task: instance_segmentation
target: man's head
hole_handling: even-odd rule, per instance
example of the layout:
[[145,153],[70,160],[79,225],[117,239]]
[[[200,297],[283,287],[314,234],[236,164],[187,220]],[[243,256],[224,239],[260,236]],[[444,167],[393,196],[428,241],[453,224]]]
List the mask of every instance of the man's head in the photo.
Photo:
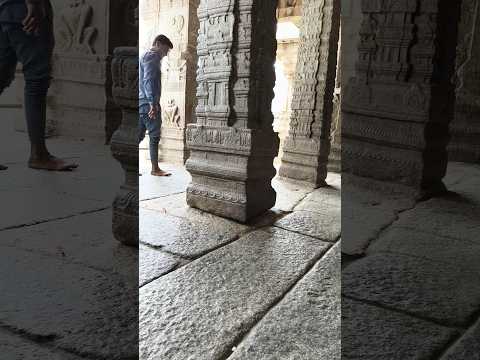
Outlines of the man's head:
[[164,35],[158,35],[154,40],[152,45],[153,49],[159,52],[162,56],[166,56],[168,53],[173,47],[173,45],[169,38]]

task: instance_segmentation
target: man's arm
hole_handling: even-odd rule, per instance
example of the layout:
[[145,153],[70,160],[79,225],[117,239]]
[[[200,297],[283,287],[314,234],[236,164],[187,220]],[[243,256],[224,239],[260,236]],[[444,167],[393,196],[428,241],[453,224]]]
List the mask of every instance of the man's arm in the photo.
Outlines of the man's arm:
[[143,75],[143,81],[145,92],[145,94],[150,105],[152,107],[158,106],[160,99],[161,90],[160,87],[160,78],[161,74],[160,69],[160,61],[159,57],[155,54],[149,54],[144,57],[144,61],[143,66],[144,70]]
[[46,15],[45,8],[45,0],[24,0],[27,8],[27,14],[26,18],[22,22],[23,26],[23,30],[29,34],[34,33],[38,34],[40,27],[41,23],[44,19]]

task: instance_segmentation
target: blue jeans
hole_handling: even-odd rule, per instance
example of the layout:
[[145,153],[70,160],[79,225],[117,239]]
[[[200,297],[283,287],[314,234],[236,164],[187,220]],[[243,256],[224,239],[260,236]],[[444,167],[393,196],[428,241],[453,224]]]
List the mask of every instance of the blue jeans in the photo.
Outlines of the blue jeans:
[[159,146],[161,130],[161,123],[162,123],[160,114],[156,119],[150,119],[148,115],[149,105],[144,106],[140,106],[139,113],[139,134],[138,143],[144,140],[147,130],[149,135],[149,144],[150,156],[152,164],[158,164],[158,158]]
[[32,144],[41,145],[45,142],[46,99],[51,77],[51,61],[54,45],[53,25],[51,7],[48,7],[47,17],[43,22],[38,36],[25,33],[22,28],[22,24],[13,22],[0,22],[0,94],[13,82],[18,61],[22,64],[25,81],[24,93],[25,97],[24,102],[26,120],[29,137]]

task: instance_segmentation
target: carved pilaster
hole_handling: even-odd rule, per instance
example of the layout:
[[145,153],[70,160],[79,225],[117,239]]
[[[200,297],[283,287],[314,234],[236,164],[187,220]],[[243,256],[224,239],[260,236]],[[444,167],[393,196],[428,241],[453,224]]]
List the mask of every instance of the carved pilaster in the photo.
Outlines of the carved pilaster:
[[275,204],[276,195],[271,185],[271,180],[275,174],[273,160],[278,151],[278,138],[272,129],[273,117],[271,110],[275,74],[274,67],[276,48],[275,32],[276,16],[276,0],[202,0],[198,9],[200,28],[198,35],[198,47],[199,65],[197,73],[197,104],[196,111],[197,123],[188,125],[186,140],[192,154],[185,165],[192,176],[192,181],[187,190],[187,202],[191,206],[243,222],[271,208]]
[[115,238],[121,242],[133,246],[138,245],[138,147],[138,49],[126,47],[115,49],[112,65],[113,85],[113,95],[116,102],[122,109],[122,121],[120,126],[113,136],[111,143],[112,155],[120,162],[125,173],[125,181],[113,203],[113,220],[112,227]]
[[443,187],[441,180],[445,174],[447,163],[446,147],[448,139],[448,125],[453,115],[454,99],[454,89],[451,82],[454,66],[459,1],[419,0],[394,1],[362,0],[363,21],[360,32],[359,54],[356,66],[356,76],[349,81],[342,100],[342,172],[407,185],[419,193],[442,191]]
[[340,15],[340,2],[335,0],[304,0],[299,52],[296,72],[289,134],[285,142],[282,162],[279,173],[281,177],[306,182],[316,187],[324,185],[327,174],[328,157],[330,152],[330,139],[337,57]]
[[459,37],[457,49],[456,72],[456,104],[454,121],[451,123],[450,130],[452,137],[448,148],[450,160],[467,162],[480,163],[480,87],[479,83],[480,73],[480,2],[477,0],[462,0],[461,20],[459,27]]

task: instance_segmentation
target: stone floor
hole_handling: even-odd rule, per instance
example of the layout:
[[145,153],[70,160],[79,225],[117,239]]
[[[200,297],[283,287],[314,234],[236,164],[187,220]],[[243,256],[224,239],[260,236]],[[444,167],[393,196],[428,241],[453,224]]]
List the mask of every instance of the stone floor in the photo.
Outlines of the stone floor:
[[27,146],[25,134],[13,132],[9,122],[0,122],[2,151],[0,162],[8,163],[10,170],[0,173],[1,218],[0,225],[0,359],[133,359],[137,351],[128,344],[136,341],[138,278],[140,282],[140,351],[143,359],[340,359],[340,306],[342,310],[342,355],[344,359],[402,359],[480,360],[480,166],[451,163],[445,182],[452,192],[445,196],[418,203],[398,195],[386,195],[359,188],[343,197],[342,222],[348,225],[342,230],[343,270],[340,270],[340,178],[332,174],[328,180],[330,187],[315,191],[274,180],[279,195],[274,209],[246,226],[185,207],[185,188],[190,178],[182,167],[164,164],[175,175],[170,178],[154,178],[148,175],[146,163],[142,162],[141,193],[141,233],[140,260],[136,250],[118,244],[111,236],[111,202],[122,179],[121,168],[112,159],[108,148],[99,143],[68,139],[50,141],[54,151],[79,162],[81,166],[76,172],[57,174],[28,170],[25,165]]
[[342,186],[342,250],[343,254],[342,287],[342,359],[413,359],[480,360],[480,166],[450,162],[445,182],[451,193],[427,201],[419,202],[358,187]]
[[[49,143],[54,153],[74,160],[80,164],[78,171],[63,173],[52,173],[28,169],[26,165],[28,146],[26,134],[13,131],[13,124],[0,113],[0,163],[9,164],[9,170],[0,172],[0,274],[0,358],[11,360],[48,359],[116,359],[132,357],[138,352],[132,345],[138,335],[136,303],[138,303],[138,251],[119,244],[111,235],[111,204],[123,176],[120,166],[110,155],[110,149],[99,141],[90,142],[79,139],[51,139]],[[119,344],[118,338],[125,340]]]
[[278,197],[275,208],[246,226],[186,207],[185,190],[190,178],[183,167],[163,164],[164,168],[174,173],[171,178],[154,178],[148,175],[148,167],[144,161],[140,183],[140,349],[141,359],[340,359],[340,176],[331,174],[328,180],[330,187],[313,191],[309,189],[275,180],[274,184]]

